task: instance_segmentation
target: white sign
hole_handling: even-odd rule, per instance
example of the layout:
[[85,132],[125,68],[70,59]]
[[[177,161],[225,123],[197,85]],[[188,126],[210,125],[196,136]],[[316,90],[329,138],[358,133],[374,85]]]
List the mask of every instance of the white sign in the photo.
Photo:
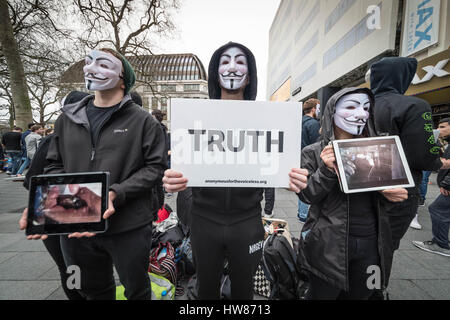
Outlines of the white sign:
[[407,0],[403,34],[402,56],[409,56],[415,53],[431,46],[437,43],[439,36],[440,14],[440,10],[441,0]]
[[288,174],[292,168],[300,168],[301,136],[301,124],[302,104],[293,102],[268,102],[217,100],[185,99],[171,99],[171,166],[173,170],[180,172],[189,180],[188,187],[251,187],[255,188],[280,187],[289,187],[289,179]]

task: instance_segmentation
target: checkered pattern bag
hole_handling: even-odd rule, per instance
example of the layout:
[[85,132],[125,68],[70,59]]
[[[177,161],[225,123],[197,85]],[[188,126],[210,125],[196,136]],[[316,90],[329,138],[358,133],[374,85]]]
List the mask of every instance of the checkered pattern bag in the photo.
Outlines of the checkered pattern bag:
[[254,292],[259,295],[264,297],[269,298],[270,294],[270,283],[265,274],[261,265],[258,265],[257,271],[256,272],[254,276]]

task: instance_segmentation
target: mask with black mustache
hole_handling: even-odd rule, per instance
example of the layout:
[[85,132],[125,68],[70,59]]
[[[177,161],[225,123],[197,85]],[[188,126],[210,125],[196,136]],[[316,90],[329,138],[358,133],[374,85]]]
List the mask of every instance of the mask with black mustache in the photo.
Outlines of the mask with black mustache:
[[218,71],[219,75],[219,80],[220,86],[224,89],[233,91],[243,89],[248,83],[248,63],[247,58],[244,52],[240,49],[236,47],[230,47],[222,54],[220,58]]
[[100,91],[114,88],[122,77],[122,61],[112,55],[106,52],[96,50],[92,50],[85,59],[85,65],[83,69],[85,77],[86,89],[94,91]]
[[334,121],[335,125],[346,132],[351,134],[357,136],[361,135],[366,125],[370,115],[369,111],[370,107],[370,101],[368,95],[361,93],[352,93],[344,96],[340,98],[336,104],[336,109],[334,117]]

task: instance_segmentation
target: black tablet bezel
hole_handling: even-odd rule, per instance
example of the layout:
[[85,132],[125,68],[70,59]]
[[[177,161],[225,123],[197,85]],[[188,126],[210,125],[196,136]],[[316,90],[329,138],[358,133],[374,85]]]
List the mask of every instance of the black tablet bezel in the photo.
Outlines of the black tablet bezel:
[[[88,173],[64,174],[40,175],[31,177],[28,208],[28,221],[26,231],[26,235],[42,234],[55,235],[59,235],[68,234],[76,232],[83,232],[102,233],[106,231],[108,227],[108,221],[103,218],[103,214],[106,210],[108,205],[109,177],[109,172],[90,172]],[[37,186],[41,185],[56,184],[80,184],[83,183],[102,183],[101,206],[101,219],[99,222],[85,223],[61,224],[51,224],[35,225],[33,224],[34,216],[34,205]]]
[[[400,140],[398,136],[381,136],[375,137],[340,140],[335,140],[332,142],[335,153],[337,167],[339,172],[340,180],[342,187],[342,191],[347,194],[365,192],[377,191],[396,188],[410,188],[415,186],[415,185],[403,148]],[[350,143],[351,144],[357,144],[366,142],[375,145],[383,144],[383,141],[389,141],[389,143],[395,145],[397,148],[404,171],[405,169],[406,178],[401,181],[396,181],[392,180],[390,184],[383,184],[389,182],[385,181],[381,185],[363,186],[353,188],[349,188],[348,182],[345,173],[340,151],[341,145]]]

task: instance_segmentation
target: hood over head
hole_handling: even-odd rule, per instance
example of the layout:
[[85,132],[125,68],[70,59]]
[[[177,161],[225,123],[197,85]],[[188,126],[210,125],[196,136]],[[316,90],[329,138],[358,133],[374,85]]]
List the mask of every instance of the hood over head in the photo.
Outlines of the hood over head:
[[414,58],[392,57],[382,59],[371,66],[370,81],[371,89],[375,95],[388,92],[403,94],[407,91],[416,73],[418,61]]
[[208,70],[208,83],[209,95],[210,99],[221,99],[221,88],[219,84],[219,80],[218,71],[220,58],[223,52],[232,47],[236,47],[242,50],[246,55],[248,63],[249,73],[249,78],[250,82],[246,87],[244,93],[244,100],[255,100],[257,95],[257,70],[255,58],[252,52],[248,48],[241,44],[233,42],[230,42],[215,51],[211,58]]
[[369,110],[370,116],[365,127],[362,135],[368,137],[372,136],[376,136],[375,124],[374,119],[374,109],[375,99],[373,94],[370,89],[366,88],[357,88],[351,87],[349,88],[345,88],[339,91],[330,98],[327,103],[325,107],[322,111],[321,125],[322,131],[322,138],[326,144],[331,141],[335,140],[334,131],[334,115],[336,111],[336,105],[339,99],[348,94],[357,93],[363,93],[369,95],[370,104],[370,108]]

